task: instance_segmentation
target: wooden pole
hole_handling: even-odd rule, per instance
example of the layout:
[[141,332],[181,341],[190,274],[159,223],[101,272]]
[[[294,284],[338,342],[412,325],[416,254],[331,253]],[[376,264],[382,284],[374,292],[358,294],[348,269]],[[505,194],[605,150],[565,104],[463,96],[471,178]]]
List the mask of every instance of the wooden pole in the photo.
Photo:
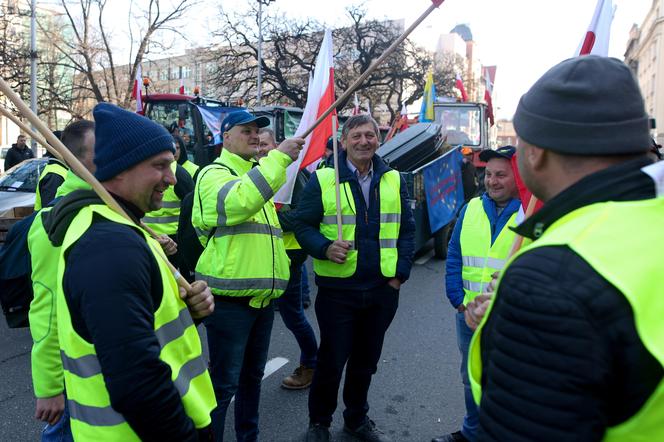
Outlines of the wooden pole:
[[337,125],[337,115],[332,115],[332,126],[333,148],[333,156],[335,180],[336,213],[338,239],[339,241],[343,240],[342,229],[341,199],[340,194],[339,170],[338,157]]
[[[134,222],[112,196],[108,192],[69,150],[62,143],[30,109],[0,76],[0,91],[8,98],[12,101],[22,115],[26,117],[39,133],[41,133],[49,144],[60,153],[64,160],[75,173],[82,179],[86,181],[103,201],[107,205],[113,210],[128,220],[132,223]],[[189,284],[174,266],[170,263],[160,248],[157,252],[165,262],[175,277],[179,285],[189,293],[192,287]],[[153,238],[157,237],[156,233],[141,223],[140,226],[146,230]]]
[[432,3],[422,15],[390,45],[380,57],[372,63],[362,75],[335,101],[301,136],[301,138],[306,138],[336,107],[347,99],[361,84],[397,47],[409,36],[412,32],[432,11],[440,6],[444,0],[432,0]]
[[53,156],[59,160],[64,162],[64,160],[57,150],[50,146],[40,135],[36,133],[28,126],[19,119],[8,110],[0,106],[0,113],[11,120],[15,124],[24,132],[33,139],[39,143],[47,149]]
[[[519,251],[523,243],[524,237],[520,235],[516,235],[513,242],[509,255],[510,258]],[[524,219],[526,219],[532,215],[535,209],[538,199],[532,194],[528,203],[525,214]]]

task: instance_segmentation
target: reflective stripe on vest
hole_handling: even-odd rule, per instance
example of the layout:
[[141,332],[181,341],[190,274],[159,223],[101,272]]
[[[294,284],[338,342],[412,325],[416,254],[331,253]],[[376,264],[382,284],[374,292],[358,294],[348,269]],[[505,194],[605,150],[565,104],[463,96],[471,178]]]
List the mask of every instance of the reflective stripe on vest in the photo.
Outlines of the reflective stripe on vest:
[[[58,333],[73,434],[76,440],[110,441],[115,440],[138,440],[137,436],[119,413],[113,410],[94,346],[78,335],[73,327],[62,285],[66,253],[87,230],[96,214],[120,224],[131,225],[105,205],[93,205],[82,208],[72,222],[66,234],[59,257],[57,306],[58,316]],[[185,411],[198,429],[210,425],[210,413],[216,406],[212,385],[202,354],[202,348],[196,328],[186,306],[179,296],[176,282],[164,261],[158,256],[160,246],[142,230],[136,229],[143,235],[157,262],[160,271],[163,290],[162,301],[154,313],[154,331],[161,348],[160,359],[170,367],[172,382],[180,395]]]
[[[664,212],[664,198],[637,201],[598,203],[574,211],[564,216],[548,228],[540,238],[517,254],[514,259],[538,247],[553,246],[567,246],[592,266],[594,270],[620,291],[628,301],[633,312],[636,330],[645,348],[664,366],[664,298],[661,294],[661,289],[664,285],[664,273],[661,268],[661,252],[664,248],[664,230],[660,226]],[[617,426],[607,428],[603,441],[610,442],[664,441],[664,380],[662,380],[650,397],[635,414]],[[482,329],[490,314],[491,306],[471,342],[468,367],[472,390],[476,402],[480,403],[482,374],[481,343]],[[632,235],[617,235],[616,232],[639,232]]]
[[[142,220],[144,223],[158,234],[174,235],[177,233],[181,202],[179,198],[176,194],[173,186],[169,186],[164,193],[161,208],[157,210],[146,213]],[[177,168],[177,164],[174,160],[170,166],[174,176],[175,176]]]
[[481,197],[476,197],[469,201],[464,217],[460,237],[460,245],[462,257],[462,277],[465,296],[463,302],[465,306],[486,288],[491,279],[493,273],[502,269],[506,262],[516,234],[508,228],[516,224],[516,212],[511,216],[492,245],[491,238],[492,234],[490,221],[484,209]]
[[46,175],[51,174],[55,174],[61,176],[65,180],[67,176],[68,171],[67,167],[62,164],[58,162],[53,162],[46,165],[42,171],[39,177],[38,182],[36,189],[34,208],[35,211],[42,209],[42,204],[40,192],[39,184]]
[[[399,235],[401,216],[401,202],[400,193],[401,179],[398,171],[390,170],[382,175],[379,184],[379,204],[380,218],[379,239],[381,272],[386,278],[395,276],[398,257],[397,243]],[[342,192],[341,205],[342,231],[342,239],[351,242],[351,249],[348,253],[344,264],[337,264],[327,260],[314,259],[314,272],[321,276],[344,278],[352,276],[356,272],[358,252],[355,248],[356,224],[356,210],[351,188],[349,182],[343,182],[340,187]],[[326,168],[315,171],[320,185],[323,208],[323,217],[320,224],[320,233],[330,240],[336,240],[338,235],[337,224],[334,169]]]

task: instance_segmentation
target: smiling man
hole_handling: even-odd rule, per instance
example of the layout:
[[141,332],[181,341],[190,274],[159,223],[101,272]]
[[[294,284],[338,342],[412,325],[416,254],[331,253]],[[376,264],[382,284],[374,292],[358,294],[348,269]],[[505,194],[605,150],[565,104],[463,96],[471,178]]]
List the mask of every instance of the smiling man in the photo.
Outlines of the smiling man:
[[361,440],[375,442],[390,440],[367,415],[369,408],[367,398],[372,376],[376,372],[385,334],[395,315],[398,305],[400,287],[409,277],[414,251],[414,222],[408,201],[406,185],[398,172],[390,168],[376,153],[379,143],[378,124],[368,115],[357,115],[349,118],[342,128],[342,143],[346,150],[339,155],[339,177],[341,192],[342,238],[338,238],[335,191],[335,172],[333,168],[319,169],[311,178],[300,201],[296,221],[296,236],[303,249],[313,257],[318,291],[315,308],[321,336],[318,358],[309,397],[310,424],[306,441],[329,441],[329,428],[336,408],[339,385],[345,366],[344,404],[344,430]]
[[431,442],[458,442],[473,441],[479,424],[477,408],[472,397],[467,371],[468,349],[473,332],[466,324],[464,318],[465,306],[486,288],[494,272],[501,270],[508,256],[515,234],[508,228],[516,225],[516,218],[520,202],[512,168],[510,161],[515,152],[514,146],[504,146],[496,150],[485,150],[480,155],[480,160],[487,162],[484,180],[486,193],[480,197],[473,198],[462,208],[449,244],[445,278],[446,294],[453,307],[457,310],[456,317],[457,344],[462,357],[461,372],[466,410],[461,431],[435,438]]

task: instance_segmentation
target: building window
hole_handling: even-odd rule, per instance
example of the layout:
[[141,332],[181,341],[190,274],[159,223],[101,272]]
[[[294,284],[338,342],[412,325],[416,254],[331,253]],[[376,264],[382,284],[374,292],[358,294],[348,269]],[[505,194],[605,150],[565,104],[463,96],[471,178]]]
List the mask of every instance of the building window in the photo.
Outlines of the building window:
[[179,77],[179,69],[175,68],[171,69],[170,70],[170,74],[169,76],[171,80],[178,79]]
[[160,81],[161,80],[163,81],[168,80],[168,71],[166,70],[160,70],[162,71],[158,71],[158,76]]
[[191,68],[188,66],[183,66],[185,67],[181,67],[182,77],[183,79],[187,79],[190,78],[191,74]]

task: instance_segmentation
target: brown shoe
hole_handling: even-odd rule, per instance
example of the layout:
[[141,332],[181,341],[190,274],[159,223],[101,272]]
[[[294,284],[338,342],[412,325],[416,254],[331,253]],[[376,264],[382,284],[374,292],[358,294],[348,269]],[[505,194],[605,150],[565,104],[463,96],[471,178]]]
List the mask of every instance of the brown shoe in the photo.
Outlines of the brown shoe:
[[286,389],[296,390],[308,388],[311,385],[315,369],[301,365],[296,368],[292,374],[283,379],[281,386]]

